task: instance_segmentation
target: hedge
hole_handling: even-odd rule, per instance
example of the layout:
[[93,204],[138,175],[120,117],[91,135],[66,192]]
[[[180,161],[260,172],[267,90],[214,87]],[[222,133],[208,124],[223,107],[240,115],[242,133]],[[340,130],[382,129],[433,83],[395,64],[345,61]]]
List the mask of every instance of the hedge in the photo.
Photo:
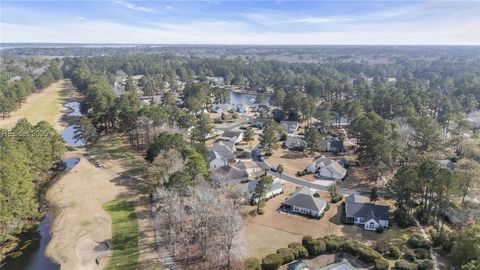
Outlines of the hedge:
[[380,258],[381,259],[376,259],[374,263],[375,263],[375,269],[378,270],[388,270],[389,268],[389,262],[387,260]]
[[331,203],[336,203],[342,200],[343,199],[343,195],[341,194],[337,194],[339,193],[335,194],[332,198],[331,196]]
[[401,252],[399,248],[395,246],[391,246],[389,249],[389,253],[388,254],[389,258],[393,259],[397,260],[396,259],[400,258],[401,254]]
[[429,243],[420,235],[418,234],[413,234],[408,240],[406,244],[407,244],[407,246],[414,249],[421,248],[429,249],[430,247]]
[[302,240],[302,244],[307,250],[309,255],[312,256],[317,256],[322,254],[325,253],[326,249],[326,244],[324,239],[322,238],[313,239],[311,236],[305,236]]
[[296,258],[308,258],[309,256],[308,251],[302,244],[297,242],[293,242],[288,245],[288,247],[292,249]]
[[418,270],[433,270],[434,268],[433,262],[430,260],[423,260],[419,263],[418,268]]
[[331,253],[334,253],[338,251],[345,241],[349,240],[348,239],[342,236],[332,235],[328,235],[324,237],[324,239],[326,243],[326,250]]
[[296,259],[295,258],[294,251],[290,248],[281,248],[277,250],[277,254],[281,255],[283,258],[283,264],[291,262]]
[[404,260],[398,260],[395,264],[395,266],[396,270],[417,270],[417,265]]
[[416,262],[416,256],[415,252],[411,249],[407,249],[402,257],[402,259],[407,260],[405,261]]
[[277,270],[283,263],[284,258],[283,257],[282,255],[275,253],[268,255],[262,259],[262,264],[261,266],[262,270]]
[[365,245],[352,240],[347,240],[343,245],[344,250],[354,256],[358,256],[359,259],[365,262],[370,263],[374,263],[376,259],[380,259],[381,257],[380,253],[379,253],[371,248],[366,246]]
[[244,263],[245,270],[261,270],[261,268],[260,261],[256,258],[253,257],[246,259]]
[[431,259],[430,251],[428,249],[422,248],[420,248],[415,250],[415,255],[417,259]]

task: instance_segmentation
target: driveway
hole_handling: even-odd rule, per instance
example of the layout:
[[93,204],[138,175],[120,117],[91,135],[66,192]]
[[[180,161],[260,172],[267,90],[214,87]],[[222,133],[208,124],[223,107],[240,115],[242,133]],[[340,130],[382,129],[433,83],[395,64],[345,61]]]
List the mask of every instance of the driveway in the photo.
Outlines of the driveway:
[[[281,178],[281,180],[289,182],[296,185],[309,187],[309,188],[321,191],[328,191],[330,186],[317,184],[313,182],[308,181],[289,175],[283,174],[280,176],[280,174],[271,170],[271,166],[265,162],[260,160],[261,155],[261,151],[258,144],[252,149],[250,156],[252,160],[257,166],[263,170],[266,170],[268,174],[273,176],[277,178]],[[345,195],[358,194],[364,196],[369,196],[371,190],[367,190],[344,188],[340,188],[339,192]]]

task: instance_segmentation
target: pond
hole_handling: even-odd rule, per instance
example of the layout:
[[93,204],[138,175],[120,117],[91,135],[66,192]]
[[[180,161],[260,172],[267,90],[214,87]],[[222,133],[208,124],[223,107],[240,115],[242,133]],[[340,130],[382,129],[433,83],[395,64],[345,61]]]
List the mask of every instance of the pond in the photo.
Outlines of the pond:
[[[45,255],[46,248],[51,238],[51,226],[53,218],[53,214],[50,208],[40,222],[32,232],[25,235],[31,242],[29,246],[23,250],[20,256],[13,258],[7,259],[1,269],[10,270],[39,270],[37,269],[46,270],[56,270],[60,269],[60,266],[53,262],[50,258]],[[65,171],[69,170],[77,164],[79,160],[78,158],[65,158],[63,161],[65,165]]]
[[[85,141],[83,140],[78,140],[74,139],[75,133],[75,129],[78,125],[72,124],[74,125],[69,125],[61,134],[61,136],[66,143],[70,146],[75,147],[80,147],[85,145]],[[68,108],[69,108],[74,111],[67,114],[67,116],[74,117],[79,117],[83,115],[80,111],[80,103],[76,101],[75,101],[67,103],[63,105]]]
[[[230,104],[232,105],[236,105],[241,104],[250,105],[255,104],[255,100],[256,96],[255,94],[230,91]],[[269,103],[269,97],[267,96],[265,96],[265,102],[263,102],[263,104],[268,105]]]

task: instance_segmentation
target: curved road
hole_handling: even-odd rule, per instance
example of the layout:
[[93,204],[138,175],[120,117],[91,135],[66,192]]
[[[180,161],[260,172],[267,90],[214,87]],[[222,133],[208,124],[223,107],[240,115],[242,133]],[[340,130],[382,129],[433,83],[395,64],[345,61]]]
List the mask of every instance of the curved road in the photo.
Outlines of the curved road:
[[[290,175],[282,174],[280,179],[300,186],[306,186],[312,189],[324,191],[328,191],[329,187],[313,183]],[[260,160],[261,152],[257,144],[252,150],[250,156],[253,162],[260,168],[267,171],[271,175],[275,177],[280,178],[280,174],[270,169],[273,168],[263,161]],[[369,196],[370,192],[369,190],[364,190],[348,188],[339,188],[339,191],[345,195],[358,194],[364,196]]]

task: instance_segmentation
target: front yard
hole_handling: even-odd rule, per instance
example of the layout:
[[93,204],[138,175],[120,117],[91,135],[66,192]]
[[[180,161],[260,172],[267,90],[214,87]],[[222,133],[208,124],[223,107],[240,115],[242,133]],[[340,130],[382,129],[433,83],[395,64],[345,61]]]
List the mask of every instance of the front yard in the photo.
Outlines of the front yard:
[[[333,234],[338,235],[343,235],[368,245],[372,245],[377,241],[382,240],[393,241],[396,239],[406,240],[412,234],[417,232],[417,228],[401,229],[395,224],[387,230],[380,234],[376,232],[367,231],[358,226],[348,225],[342,224],[340,220],[341,210],[341,203],[334,204],[330,204],[330,208],[320,220],[307,217],[295,214],[289,214],[278,211],[282,202],[294,191],[294,186],[289,184],[284,184],[284,193],[266,202],[265,211],[264,215],[252,216],[246,217],[244,221],[246,225],[245,238],[248,256],[260,258],[281,248],[287,247],[289,243],[301,241],[302,237],[306,235],[310,235],[317,237]],[[320,195],[323,200],[329,201],[329,194],[321,191]],[[252,206],[246,206],[243,210],[247,213],[255,208]]]

